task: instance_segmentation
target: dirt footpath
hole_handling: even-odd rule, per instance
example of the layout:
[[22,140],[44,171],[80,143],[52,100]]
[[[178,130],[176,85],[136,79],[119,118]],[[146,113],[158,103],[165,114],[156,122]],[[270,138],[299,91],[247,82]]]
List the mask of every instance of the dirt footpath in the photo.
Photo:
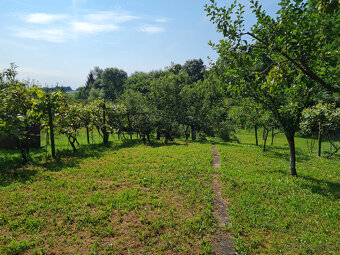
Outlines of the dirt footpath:
[[[216,231],[212,241],[212,250],[213,254],[222,255],[233,255],[237,254],[237,253],[234,247],[235,243],[231,234],[228,230],[231,226],[228,214],[228,209],[226,201],[223,198],[221,194],[221,186],[217,174],[213,174],[213,178],[212,187],[215,197],[214,202],[214,209],[213,214],[216,219],[218,223],[218,228]],[[212,168],[221,168],[220,161],[220,157],[217,148],[214,146],[212,146],[213,157],[212,164]]]

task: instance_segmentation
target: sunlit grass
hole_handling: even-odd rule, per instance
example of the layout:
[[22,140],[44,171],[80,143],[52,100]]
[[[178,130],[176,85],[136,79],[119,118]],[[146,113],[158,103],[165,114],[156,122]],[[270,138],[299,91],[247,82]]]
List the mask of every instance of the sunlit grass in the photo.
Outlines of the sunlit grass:
[[[254,146],[254,136],[247,133],[242,133],[238,136],[242,144],[226,144],[222,143],[217,145],[222,158],[221,180],[224,184],[224,195],[228,196],[233,231],[240,254],[336,254],[340,249],[339,223],[340,209],[339,205],[340,189],[340,155],[334,155],[331,159],[319,158],[313,153],[307,152],[306,139],[296,138],[297,152],[297,164],[298,178],[289,175],[289,153],[287,143],[283,135],[277,136],[274,141],[274,146],[267,146],[267,151],[263,152],[261,148]],[[327,148],[325,143],[323,149],[326,153]]]
[[136,141],[112,143],[109,147],[89,147],[79,152],[78,159],[62,154],[59,163],[36,164],[13,170],[4,177],[0,185],[0,254],[16,254],[23,252],[40,254],[57,252],[67,254],[98,254],[141,253],[154,254],[160,252],[190,254],[206,253],[210,251],[209,239],[214,223],[211,212],[213,196],[210,185],[210,147],[199,143],[189,144],[182,143],[165,146],[156,143],[150,146],[145,146]]
[[325,156],[329,149],[328,142],[323,143],[323,157],[317,158],[316,147],[312,153],[307,150],[306,138],[296,137],[298,178],[289,175],[289,152],[286,138],[281,134],[276,136],[272,146],[268,137],[267,152],[262,152],[262,139],[258,148],[254,144],[254,135],[248,131],[239,131],[238,136],[240,143],[225,143],[217,139],[188,143],[181,141],[165,146],[162,142],[143,146],[140,141],[111,139],[109,146],[102,146],[100,136],[94,133],[94,140],[88,146],[85,132],[80,133],[80,146],[77,153],[73,153],[65,136],[56,136],[58,160],[51,160],[48,149],[32,150],[32,164],[22,167],[18,151],[0,151],[1,160],[0,193],[0,254],[47,254],[57,251],[74,254],[120,254],[137,253],[194,254],[211,252],[211,239],[216,225],[212,217],[211,160],[211,141],[215,142],[221,156],[222,168],[216,171],[220,174],[224,196],[228,199],[232,228],[239,254],[336,254],[340,248],[339,241],[340,153],[327,160]]

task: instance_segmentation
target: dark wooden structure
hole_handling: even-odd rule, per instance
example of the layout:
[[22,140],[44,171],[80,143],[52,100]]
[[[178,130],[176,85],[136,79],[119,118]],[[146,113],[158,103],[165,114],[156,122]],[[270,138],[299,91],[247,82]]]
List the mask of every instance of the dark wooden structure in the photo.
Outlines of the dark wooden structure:
[[[29,133],[28,138],[28,147],[31,148],[40,148],[41,144],[40,127],[40,125],[34,125],[36,126],[29,127],[28,132]],[[2,139],[0,137],[0,149],[15,149],[19,148],[19,140],[16,136],[12,135],[10,135]]]

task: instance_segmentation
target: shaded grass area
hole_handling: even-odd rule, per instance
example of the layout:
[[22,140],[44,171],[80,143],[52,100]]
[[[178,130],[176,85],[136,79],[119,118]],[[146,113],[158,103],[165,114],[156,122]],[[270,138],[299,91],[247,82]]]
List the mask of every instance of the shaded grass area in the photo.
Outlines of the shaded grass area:
[[299,177],[293,177],[289,175],[289,152],[286,140],[282,135],[275,137],[274,146],[268,146],[266,153],[260,148],[253,145],[253,136],[242,132],[238,137],[242,144],[230,144],[221,142],[216,145],[221,155],[222,167],[220,171],[221,180],[224,185],[223,191],[229,202],[229,211],[236,243],[240,254],[337,254],[340,249],[340,230],[339,226],[340,212],[340,155],[334,155],[330,160],[316,157],[315,153],[309,153],[306,147],[306,139],[296,138],[297,152],[297,169]]
[[[95,132],[91,133],[90,145],[87,141],[85,129],[78,133],[79,148],[79,152],[75,154],[72,151],[72,149],[65,135],[55,135],[55,140],[57,155],[59,157],[68,157],[73,155],[82,158],[90,156],[99,156],[102,151],[103,151],[102,140],[99,135]],[[19,150],[8,150],[0,149],[0,170],[2,173],[12,171],[13,169],[22,168],[22,160],[21,155]],[[41,132],[41,148],[31,148],[29,157],[30,164],[32,164],[52,162],[50,166],[52,167],[56,165],[54,160],[51,161],[51,149],[49,143],[46,147],[46,133]],[[114,138],[110,135],[111,141],[117,141],[116,137]]]
[[211,153],[209,146],[196,143],[188,144],[180,143],[163,146],[156,144],[149,146],[143,145],[136,141],[113,142],[107,147],[96,145],[83,146],[75,156],[67,148],[59,152],[60,159],[56,162],[39,158],[39,152],[35,156],[35,163],[24,167],[8,168],[2,171],[0,186],[0,254],[135,254],[153,254],[157,253],[172,254],[202,254],[211,252],[209,237],[215,222],[211,214],[213,196],[210,185],[211,179],[210,171]]

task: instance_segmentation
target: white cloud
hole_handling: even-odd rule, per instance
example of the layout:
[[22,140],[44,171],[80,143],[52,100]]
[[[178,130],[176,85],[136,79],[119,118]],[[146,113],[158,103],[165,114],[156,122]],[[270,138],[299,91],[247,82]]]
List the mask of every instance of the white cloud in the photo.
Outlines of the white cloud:
[[25,38],[40,40],[49,41],[47,42],[61,43],[65,42],[68,37],[68,35],[64,30],[60,29],[55,29],[35,30],[27,30],[23,29],[18,31],[17,30],[15,34],[14,35],[18,37]]
[[155,20],[157,23],[166,23],[170,21],[170,19],[166,18],[159,18]]
[[85,20],[86,19],[92,22],[99,23],[105,22],[122,23],[128,22],[132,20],[138,19],[138,17],[134,16],[124,12],[123,12],[103,11],[102,12],[98,12],[89,14],[85,16]]
[[88,14],[82,17],[84,21],[77,21],[71,22],[72,30],[77,33],[94,33],[103,32],[116,31],[120,28],[118,24],[125,23],[139,18],[135,16],[130,15],[124,12],[103,11],[101,12],[97,12]]
[[73,22],[71,24],[72,26],[72,30],[77,33],[94,33],[111,31],[115,31],[119,29],[119,26],[118,26],[114,24],[99,24],[87,22]]
[[156,26],[146,25],[140,28],[141,33],[142,32],[148,33],[150,34],[154,34],[161,33],[165,31],[164,27]]
[[[10,27],[15,37],[26,38],[37,40],[41,40],[56,43],[64,43],[75,37],[75,34],[90,34],[116,31],[120,29],[122,24],[126,23],[132,25],[131,22],[135,20],[142,20],[143,18],[135,16],[128,12],[118,9],[111,11],[90,12],[77,15],[56,14],[40,13],[32,13],[18,17],[31,25],[27,26],[29,24],[23,24],[19,27]],[[165,28],[161,24],[157,25],[144,25],[140,24],[139,31],[151,34],[157,34],[165,31]],[[170,20],[166,18],[154,19],[154,22],[161,23],[165,23]],[[72,4],[78,4],[87,0],[74,0]],[[40,26],[36,25],[44,25],[44,29]]]
[[29,23],[40,24],[48,24],[57,21],[64,20],[69,16],[65,15],[57,14],[37,13],[33,13],[31,14],[30,14],[25,17],[25,21]]

